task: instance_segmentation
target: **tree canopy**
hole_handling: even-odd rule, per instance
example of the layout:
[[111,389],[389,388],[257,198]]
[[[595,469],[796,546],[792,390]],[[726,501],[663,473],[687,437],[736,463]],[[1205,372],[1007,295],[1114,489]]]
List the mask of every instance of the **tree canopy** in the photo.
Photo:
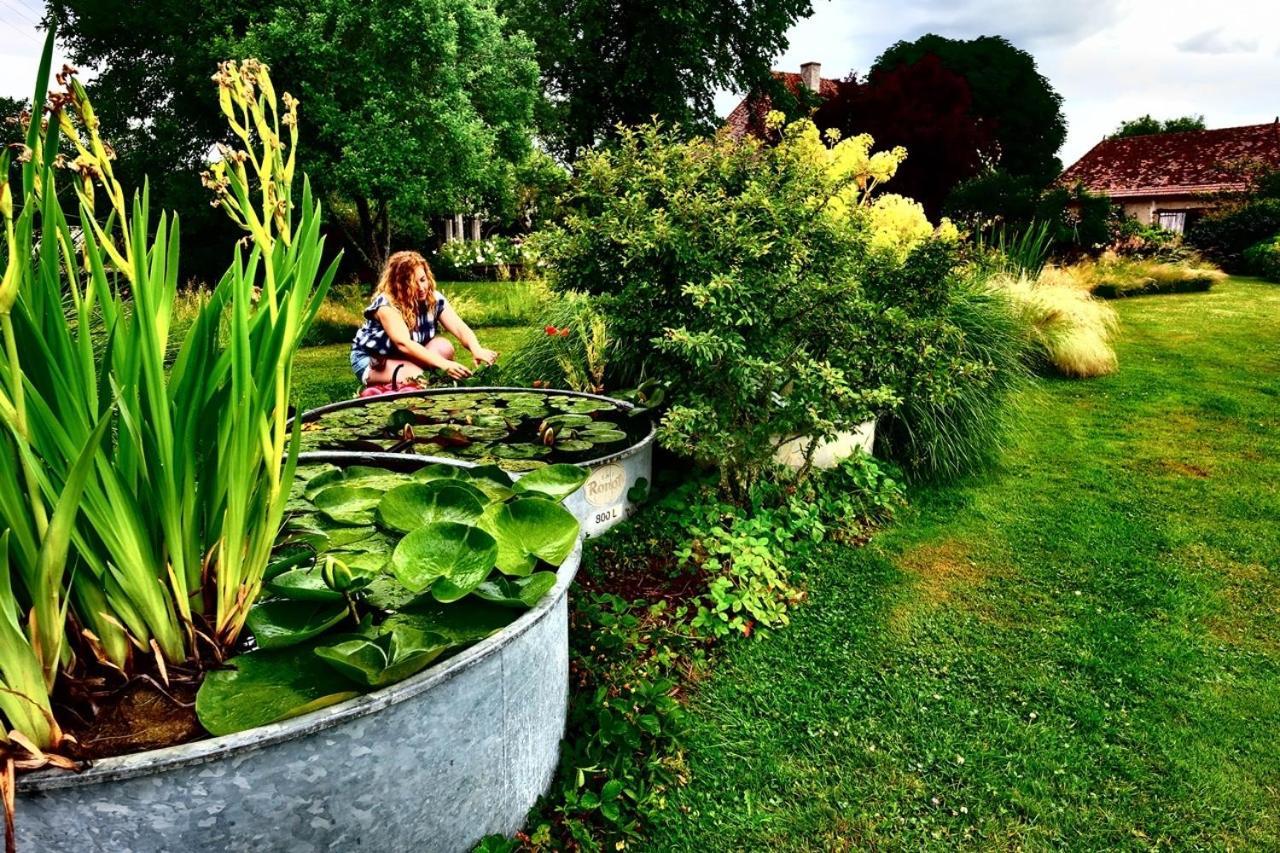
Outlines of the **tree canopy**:
[[905,147],[908,153],[894,180],[894,191],[919,201],[931,217],[937,217],[948,194],[957,184],[979,173],[985,163],[996,157],[995,141],[987,121],[974,114],[970,88],[965,78],[946,68],[937,56],[928,55],[913,63],[875,71],[865,83],[851,77],[839,83],[836,94],[825,101],[817,110],[813,119],[820,129],[836,128],[844,137],[869,132],[879,148]]
[[483,209],[486,198],[511,192],[503,183],[529,150],[539,75],[531,40],[508,27],[491,0],[279,0],[255,3],[213,0],[201,4],[197,15],[188,1],[162,0],[141,4],[120,0],[53,0],[50,10],[75,62],[100,68],[91,88],[123,165],[131,172],[149,174],[160,202],[200,221],[208,205],[195,175],[204,165],[213,144],[226,138],[210,78],[219,60],[255,56],[271,66],[276,85],[300,98],[303,146],[299,156],[369,265],[377,267],[390,247],[392,222],[398,218],[421,223],[429,215]]
[[992,165],[1012,175],[1025,176],[1042,186],[1049,184],[1062,170],[1057,154],[1066,137],[1066,121],[1062,111],[1062,97],[1039,71],[1033,56],[998,36],[985,36],[969,40],[957,40],[929,33],[912,42],[901,41],[888,48],[872,65],[871,76],[918,62],[928,55],[936,56],[947,69],[963,77],[968,83],[972,97],[972,113],[986,124],[998,145],[997,157]]
[[1157,119],[1147,114],[1137,118],[1123,121],[1112,134],[1110,139],[1178,132],[1202,130],[1206,129],[1204,115],[1176,117],[1164,120]]
[[578,152],[614,135],[616,124],[639,125],[656,118],[690,132],[713,130],[716,121],[712,97],[718,89],[751,90],[770,78],[771,59],[787,47],[786,32],[794,22],[812,13],[810,0],[521,0],[504,0],[503,11],[536,42],[545,95],[540,125],[544,138],[563,156],[571,160]]

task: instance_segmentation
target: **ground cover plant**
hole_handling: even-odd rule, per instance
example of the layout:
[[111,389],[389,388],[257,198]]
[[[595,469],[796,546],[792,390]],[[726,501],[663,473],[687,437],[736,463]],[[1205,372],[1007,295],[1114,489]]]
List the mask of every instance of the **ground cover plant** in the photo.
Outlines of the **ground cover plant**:
[[609,401],[539,391],[461,391],[376,401],[328,412],[302,423],[301,451],[334,451],[412,453],[461,458],[481,464],[498,464],[510,471],[529,471],[559,462],[580,462],[614,453],[642,439],[651,429],[649,420]]
[[523,610],[535,606],[556,583],[556,569],[567,559],[578,541],[579,522],[559,503],[584,483],[588,472],[574,465],[551,465],[516,482],[501,470],[434,464],[407,475],[369,467],[308,466],[298,469],[290,502],[290,516],[265,577],[264,590],[246,617],[255,648],[229,659],[226,667],[207,674],[194,702],[201,725],[213,735],[229,734],[309,712],[413,676],[434,662],[500,630]]
[[1120,302],[1122,371],[1087,383],[1047,380],[1021,394],[1022,422],[998,471],[957,482],[916,487],[897,524],[858,549],[825,544],[791,573],[809,599],[767,643],[737,643],[725,649],[685,706],[682,751],[673,766],[685,784],[669,786],[643,840],[626,845],[638,850],[909,848],[1039,849],[1272,848],[1279,843],[1280,648],[1275,643],[1280,582],[1277,482],[1280,478],[1280,426],[1273,342],[1280,336],[1280,294],[1271,286],[1234,278],[1208,292]]

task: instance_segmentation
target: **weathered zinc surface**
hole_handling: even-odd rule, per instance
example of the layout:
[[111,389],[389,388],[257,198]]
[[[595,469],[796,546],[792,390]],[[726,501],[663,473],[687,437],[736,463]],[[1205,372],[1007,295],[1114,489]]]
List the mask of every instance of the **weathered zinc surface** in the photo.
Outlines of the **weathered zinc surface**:
[[22,779],[17,806],[17,836],[22,850],[129,853],[217,851],[467,851],[485,834],[514,832],[553,778],[567,707],[567,590],[580,561],[580,548],[561,566],[557,587],[535,608],[500,633],[405,682],[296,719],[231,736],[100,762],[81,776],[43,772]]

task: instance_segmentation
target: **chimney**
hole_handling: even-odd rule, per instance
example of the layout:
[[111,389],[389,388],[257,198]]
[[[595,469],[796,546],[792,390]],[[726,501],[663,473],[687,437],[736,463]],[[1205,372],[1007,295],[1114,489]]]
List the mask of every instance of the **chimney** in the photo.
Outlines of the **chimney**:
[[803,84],[811,91],[816,94],[820,92],[821,74],[821,64],[817,62],[805,62],[800,67],[800,72]]

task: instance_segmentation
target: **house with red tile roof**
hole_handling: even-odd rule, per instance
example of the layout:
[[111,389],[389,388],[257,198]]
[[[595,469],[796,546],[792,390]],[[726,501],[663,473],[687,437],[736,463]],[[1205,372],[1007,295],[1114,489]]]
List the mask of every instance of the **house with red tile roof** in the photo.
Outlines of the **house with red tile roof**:
[[[772,108],[771,97],[766,93],[752,93],[742,100],[726,118],[725,127],[736,140],[748,134],[762,139],[766,137],[764,121],[766,115]],[[793,95],[798,95],[806,89],[822,98],[827,98],[837,94],[838,80],[821,78],[821,64],[816,62],[808,62],[801,65],[801,73],[772,71],[773,78],[782,82]]]
[[1191,131],[1104,139],[1062,174],[1058,184],[1068,187],[1082,185],[1091,192],[1108,195],[1125,213],[1148,225],[1157,225],[1181,233],[1200,215],[1247,190],[1251,178],[1261,171],[1280,169],[1280,119],[1271,123],[1222,129]]

